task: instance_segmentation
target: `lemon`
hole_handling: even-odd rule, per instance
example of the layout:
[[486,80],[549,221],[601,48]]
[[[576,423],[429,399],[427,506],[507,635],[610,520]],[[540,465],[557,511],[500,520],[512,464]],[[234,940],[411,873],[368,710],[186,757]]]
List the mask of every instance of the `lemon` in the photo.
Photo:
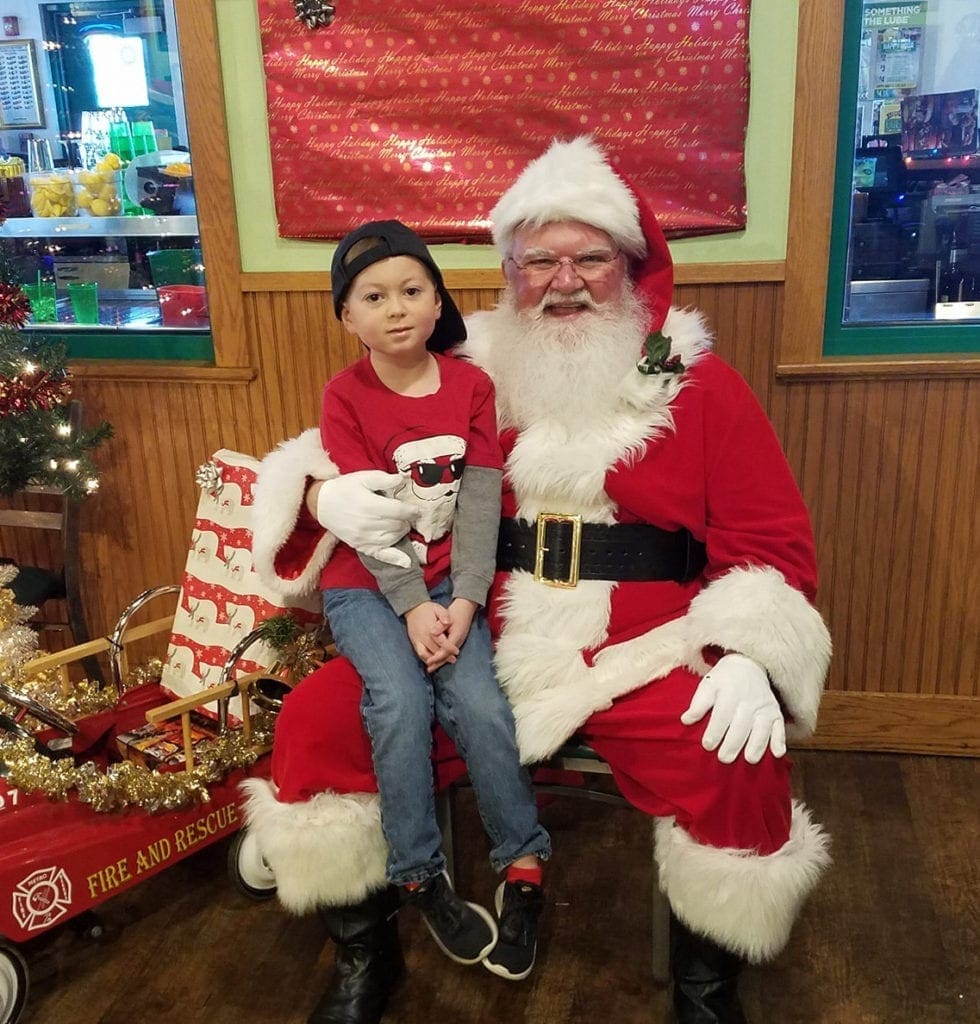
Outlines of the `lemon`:
[[93,216],[101,217],[109,215],[109,205],[104,199],[96,198],[91,201],[91,211]]

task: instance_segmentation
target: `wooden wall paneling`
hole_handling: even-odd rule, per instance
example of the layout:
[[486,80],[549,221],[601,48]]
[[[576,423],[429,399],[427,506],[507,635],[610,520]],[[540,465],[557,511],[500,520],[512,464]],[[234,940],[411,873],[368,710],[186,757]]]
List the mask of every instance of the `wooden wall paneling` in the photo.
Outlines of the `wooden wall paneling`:
[[[976,563],[963,562],[970,531],[977,515],[976,489],[977,463],[976,429],[971,429],[967,381],[948,380],[934,383],[937,406],[941,408],[937,446],[934,452],[927,448],[920,454],[923,459],[932,458],[935,464],[935,481],[926,567],[929,574],[927,596],[922,615],[923,641],[921,647],[920,693],[954,693],[955,677],[948,670],[952,663],[960,666],[959,678],[966,681],[964,658],[968,644],[976,646],[980,622],[976,608],[965,605],[962,584],[964,569],[976,575],[980,570]],[[971,618],[972,634],[966,632],[967,615]],[[971,448],[969,437],[972,432],[974,442]]]
[[943,567],[933,563],[936,531],[948,529],[948,523],[940,524],[936,522],[938,473],[937,458],[942,449],[944,386],[942,381],[928,381],[913,387],[923,395],[917,423],[911,422],[912,430],[906,435],[916,445],[907,453],[906,470],[915,480],[914,525],[908,549],[910,553],[905,632],[908,653],[903,672],[898,678],[898,689],[904,692],[934,692],[935,679],[924,680],[925,617],[934,610],[932,598],[934,585],[940,583]]
[[849,549],[839,550],[840,557],[853,568],[847,591],[848,658],[844,668],[847,678],[859,681],[862,689],[876,689],[876,682],[867,675],[870,607],[884,591],[888,581],[888,560],[880,557],[877,542],[884,522],[881,506],[881,423],[884,386],[880,382],[870,381],[849,387],[849,407],[860,422],[860,429],[856,437],[847,439],[852,445],[856,471],[850,529],[852,540]]
[[246,304],[246,318],[250,335],[250,343],[256,354],[258,373],[248,390],[258,421],[256,428],[257,439],[265,442],[265,447],[269,450],[284,433],[283,419],[284,412],[278,391],[270,389],[270,382],[279,380],[274,323],[271,298],[263,294],[247,294],[245,298]]
[[877,414],[872,425],[875,463],[865,472],[876,491],[874,506],[866,515],[871,533],[871,556],[872,576],[862,602],[867,607],[861,656],[861,689],[881,691],[891,688],[885,669],[891,618],[904,603],[896,596],[895,534],[897,521],[896,510],[902,499],[898,464],[890,449],[892,434],[903,421],[905,403],[905,388],[899,381],[870,386],[881,397],[875,404]]
[[962,545],[957,551],[954,561],[954,577],[950,583],[951,599],[957,599],[962,610],[961,625],[959,635],[952,633],[949,638],[961,655],[961,677],[955,692],[980,696],[980,574],[978,570],[980,545],[980,446],[980,396],[976,387],[970,386],[965,396],[966,410],[964,416],[963,447],[966,457],[960,461],[965,487],[961,495],[962,519],[963,525],[957,536]]
[[[777,282],[694,282],[677,287],[676,303],[700,308],[717,334],[716,352],[740,371],[766,405],[812,515],[821,576],[818,606],[832,628],[835,650],[816,746],[960,753],[977,751],[978,616],[980,580],[976,567],[980,418],[975,381],[951,379],[821,380],[772,379],[776,340],[782,316],[782,286]],[[83,555],[87,608],[95,631],[104,632],[124,605],[147,586],[180,580],[198,495],[193,478],[195,467],[215,448],[230,447],[260,456],[281,440],[317,423],[321,383],[360,355],[360,347],[333,317],[328,294],[320,287],[272,292],[246,291],[247,326],[257,372],[253,380],[178,379],[171,381],[79,376],[76,387],[92,419],[109,418],[118,433],[97,455],[103,474],[102,490],[83,508]],[[463,313],[495,306],[497,286],[454,289],[454,295]],[[7,537],[0,533],[0,550],[7,551]]]

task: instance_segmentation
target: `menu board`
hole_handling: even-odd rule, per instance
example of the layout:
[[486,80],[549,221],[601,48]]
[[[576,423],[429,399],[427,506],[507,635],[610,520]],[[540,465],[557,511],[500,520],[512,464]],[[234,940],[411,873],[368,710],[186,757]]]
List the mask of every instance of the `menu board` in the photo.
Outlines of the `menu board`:
[[34,40],[0,41],[0,128],[42,128],[45,124],[40,93]]

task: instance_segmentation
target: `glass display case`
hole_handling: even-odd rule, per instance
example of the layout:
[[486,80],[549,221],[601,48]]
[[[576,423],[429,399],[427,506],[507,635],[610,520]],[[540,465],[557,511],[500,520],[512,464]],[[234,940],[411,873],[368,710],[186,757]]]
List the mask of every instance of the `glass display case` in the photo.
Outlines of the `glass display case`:
[[26,329],[54,336],[67,344],[70,358],[213,359],[206,284],[185,115],[173,0],[93,0],[85,4],[36,1],[36,20],[21,17],[21,32],[38,32],[41,57],[37,69],[46,106],[41,128],[13,133],[0,121],[0,194],[8,217],[0,228],[0,244],[16,278],[31,298],[32,318]]
[[980,11],[975,3],[952,0],[882,3],[869,0],[847,0],[846,7],[836,185],[827,300],[825,354],[975,351],[980,348],[980,141],[976,124],[980,86]]

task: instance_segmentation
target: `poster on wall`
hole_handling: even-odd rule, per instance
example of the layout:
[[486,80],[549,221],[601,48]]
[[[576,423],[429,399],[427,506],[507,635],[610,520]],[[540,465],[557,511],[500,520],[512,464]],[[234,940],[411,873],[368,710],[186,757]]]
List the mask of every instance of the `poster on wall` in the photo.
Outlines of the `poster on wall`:
[[0,129],[19,128],[43,128],[45,123],[39,83],[36,54],[33,39],[12,41],[0,41]]
[[270,142],[279,234],[284,237],[337,239],[363,220],[394,217],[413,225],[430,241],[489,241],[489,211],[520,170],[554,139],[592,133],[610,153],[618,169],[649,198],[669,237],[736,231],[745,227],[744,144],[748,110],[748,29],[750,0],[657,0],[596,3],[592,0],[499,0],[495,4],[465,0],[449,4],[425,0],[398,6],[384,0],[351,0],[336,4],[332,23],[311,29],[297,19],[294,0],[258,0],[266,83]]

